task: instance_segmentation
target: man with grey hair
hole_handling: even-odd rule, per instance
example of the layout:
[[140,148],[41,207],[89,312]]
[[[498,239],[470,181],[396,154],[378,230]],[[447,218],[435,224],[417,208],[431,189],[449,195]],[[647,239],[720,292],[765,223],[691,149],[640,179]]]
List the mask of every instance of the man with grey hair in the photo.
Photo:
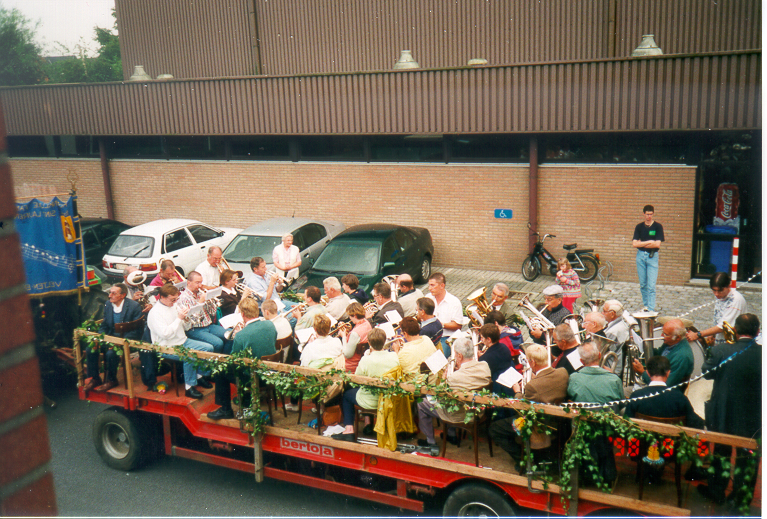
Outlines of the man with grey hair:
[[[670,364],[670,374],[666,382],[669,387],[674,386],[688,379],[693,372],[694,358],[691,347],[686,337],[686,329],[681,319],[671,319],[664,324],[662,331],[663,345],[659,348],[653,348],[653,354],[668,357]],[[650,377],[638,359],[634,359],[632,365],[636,373],[640,375],[646,384],[650,384]],[[684,391],[686,387],[678,387],[679,391]]]
[[206,259],[198,265],[195,269],[202,277],[202,288],[206,290],[212,289],[220,285],[220,275],[219,264],[222,258],[222,251],[220,247],[214,245],[208,248]]
[[491,293],[492,297],[491,305],[493,309],[502,313],[506,319],[506,326],[511,325],[512,321],[511,319],[514,314],[515,308],[508,300],[509,288],[505,283],[496,283],[493,288]]
[[563,323],[555,327],[553,335],[553,344],[551,348],[552,368],[562,368],[566,370],[569,375],[578,370],[573,365],[568,357],[579,345],[578,341],[570,325]]
[[602,314],[606,320],[607,324],[604,330],[604,335],[613,342],[608,345],[609,350],[615,353],[617,357],[617,362],[608,361],[607,366],[612,368],[612,371],[620,376],[623,372],[624,362],[624,348],[629,339],[630,334],[628,325],[623,318],[624,309],[621,303],[614,299],[606,300],[602,308]]
[[[546,306],[541,312],[543,316],[547,318],[554,326],[561,324],[566,316],[571,312],[562,304],[563,298],[563,290],[561,286],[557,285],[552,285],[543,290],[543,294]],[[530,330],[530,334],[533,338],[534,342],[541,344],[546,344],[545,336],[542,329],[538,328],[534,328]]]
[[583,343],[578,349],[581,360],[584,366],[577,372],[570,375],[568,387],[568,394],[573,402],[606,403],[612,401],[624,399],[622,382],[618,376],[604,369],[599,367],[601,356],[598,345],[592,341]]
[[273,250],[272,260],[275,268],[280,275],[290,280],[297,278],[299,274],[299,268],[302,263],[299,248],[293,244],[293,235],[289,233],[282,236],[282,243],[277,245]]
[[349,296],[343,292],[339,280],[335,277],[328,277],[323,280],[323,285],[328,301],[325,307],[327,313],[337,320],[348,320],[346,309],[351,303]]
[[[491,372],[487,362],[475,360],[474,346],[471,340],[467,338],[461,338],[456,340],[452,347],[455,364],[455,371],[446,380],[448,386],[459,394],[463,391],[467,392],[476,391],[486,387],[491,383]],[[457,411],[448,413],[443,407],[438,407],[426,397],[418,405],[418,417],[420,430],[426,437],[425,441],[421,439],[417,440],[420,446],[427,446],[435,450],[436,446],[434,435],[433,417],[437,417],[444,421],[453,422],[464,422],[465,411],[463,407]],[[447,430],[448,440],[455,444],[457,440],[453,432],[452,438],[449,430]]]
[[403,317],[415,316],[417,311],[417,306],[416,301],[424,296],[422,291],[414,286],[413,278],[408,274],[402,274],[396,278],[396,285],[399,290],[399,295],[397,299],[403,309],[404,313]]

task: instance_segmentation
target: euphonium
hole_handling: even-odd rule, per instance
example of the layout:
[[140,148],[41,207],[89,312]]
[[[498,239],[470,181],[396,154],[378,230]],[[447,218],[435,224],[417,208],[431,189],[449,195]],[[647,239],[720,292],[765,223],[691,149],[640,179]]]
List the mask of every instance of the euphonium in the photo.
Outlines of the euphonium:
[[377,312],[380,310],[377,304],[376,303],[371,301],[362,306],[366,312],[368,311]]
[[475,304],[480,315],[484,318],[489,312],[493,310],[492,305],[488,301],[485,294],[486,287],[481,287],[483,288],[477,289],[467,296],[467,300],[471,301]]

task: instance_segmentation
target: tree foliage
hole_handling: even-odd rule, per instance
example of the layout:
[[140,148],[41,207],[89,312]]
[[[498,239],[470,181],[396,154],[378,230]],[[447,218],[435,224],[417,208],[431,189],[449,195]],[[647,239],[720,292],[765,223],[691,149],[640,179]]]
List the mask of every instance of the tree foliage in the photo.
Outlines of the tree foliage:
[[38,24],[32,22],[16,9],[7,9],[0,7],[0,86],[11,86],[37,84],[44,79],[43,63],[40,46],[35,42],[35,38]]

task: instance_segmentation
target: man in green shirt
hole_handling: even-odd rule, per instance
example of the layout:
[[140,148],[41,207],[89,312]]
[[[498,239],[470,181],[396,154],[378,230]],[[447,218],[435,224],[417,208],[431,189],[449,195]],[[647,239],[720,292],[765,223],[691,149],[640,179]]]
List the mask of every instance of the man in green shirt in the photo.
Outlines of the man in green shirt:
[[[688,379],[692,373],[694,361],[693,352],[685,336],[687,330],[680,319],[671,319],[663,326],[662,335],[664,343],[661,347],[653,349],[653,354],[667,357],[670,363],[671,371],[666,383],[669,387],[674,386]],[[635,372],[640,375],[646,384],[650,384],[650,378],[645,369],[638,360],[634,359],[632,365]],[[676,389],[685,390],[681,387]]]
[[573,402],[603,403],[624,399],[622,382],[618,376],[599,366],[601,355],[596,343],[589,341],[578,347],[579,355],[584,366],[578,371],[571,374],[569,380],[567,394]]
[[[243,298],[238,305],[246,326],[235,335],[232,350],[232,354],[242,351],[247,351],[246,356],[252,359],[259,359],[263,356],[274,354],[276,350],[277,331],[274,325],[271,321],[259,319],[259,306],[254,298]],[[231,404],[231,394],[230,383],[235,381],[238,374],[241,380],[250,381],[250,369],[244,369],[236,373],[234,371],[217,373],[214,378],[216,388],[215,393],[215,403],[221,407],[206,414],[210,420],[228,419],[233,418],[234,414]],[[240,394],[240,408],[243,409],[250,406],[250,393]]]

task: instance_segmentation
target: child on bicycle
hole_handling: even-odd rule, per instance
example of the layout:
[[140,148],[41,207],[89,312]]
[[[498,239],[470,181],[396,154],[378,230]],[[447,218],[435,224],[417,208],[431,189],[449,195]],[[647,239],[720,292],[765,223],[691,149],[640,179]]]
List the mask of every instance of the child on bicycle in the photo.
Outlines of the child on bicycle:
[[556,276],[557,281],[564,291],[562,304],[572,313],[574,312],[573,308],[575,300],[579,298],[581,294],[580,287],[580,281],[577,273],[573,270],[569,261],[565,258],[560,258],[557,263],[558,269]]

